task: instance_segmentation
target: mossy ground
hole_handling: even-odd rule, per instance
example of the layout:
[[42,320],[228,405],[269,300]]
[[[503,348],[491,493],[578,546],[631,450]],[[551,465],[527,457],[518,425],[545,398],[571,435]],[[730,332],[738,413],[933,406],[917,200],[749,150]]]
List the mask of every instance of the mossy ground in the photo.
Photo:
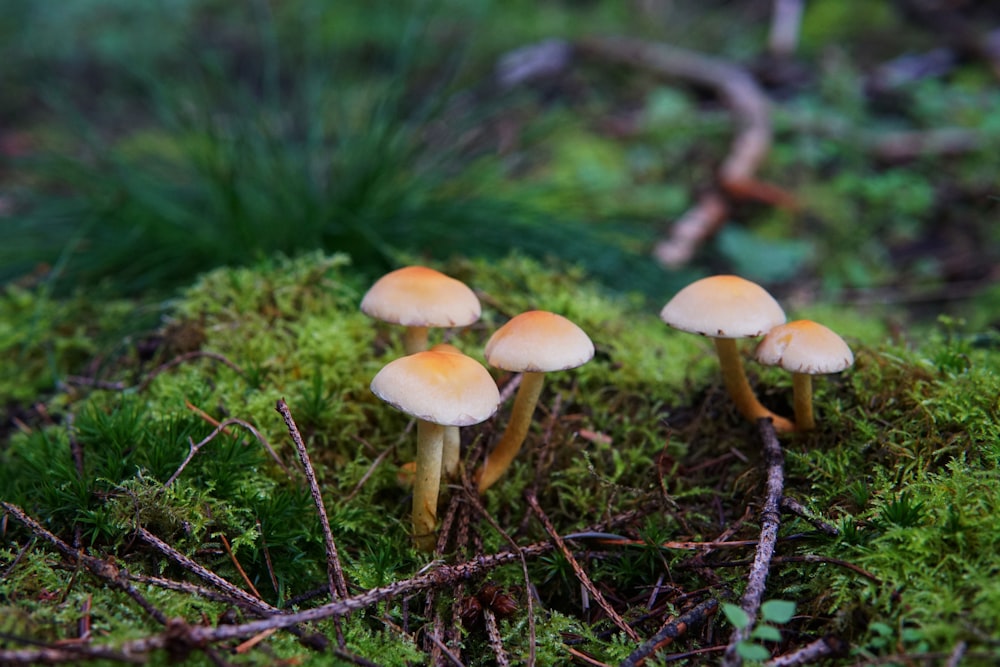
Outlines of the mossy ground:
[[[372,397],[367,385],[381,365],[402,352],[398,330],[369,320],[356,308],[367,285],[344,256],[316,254],[211,272],[158,308],[164,320],[155,330],[121,339],[114,321],[145,304],[51,300],[39,289],[8,287],[0,303],[10,332],[21,332],[26,322],[50,322],[29,337],[4,337],[4,402],[14,418],[0,452],[0,498],[19,505],[61,538],[140,573],[185,579],[188,575],[134,538],[138,524],[240,587],[237,561],[267,603],[310,606],[309,594],[327,582],[322,534],[301,473],[284,473],[257,440],[239,429],[206,445],[168,489],[163,487],[195,442],[214,428],[192,406],[219,420],[233,416],[255,425],[290,469],[298,470],[293,447],[274,403],[285,398],[309,446],[348,580],[357,592],[411,576],[431,559],[412,549],[408,535],[408,496],[396,473],[413,455],[413,431],[406,417]],[[812,555],[822,562],[779,561],[772,569],[766,597],[798,603],[776,653],[831,633],[851,646],[842,663],[894,654],[947,653],[964,640],[969,664],[993,664],[1000,635],[1000,534],[994,528],[999,515],[1000,357],[994,339],[972,336],[963,323],[949,319],[910,335],[895,335],[886,318],[824,306],[804,313],[844,332],[858,357],[853,370],[816,382],[817,431],[785,438],[787,493],[841,528],[840,537],[825,537],[800,518],[785,517],[781,536],[805,535],[778,545],[778,556]],[[752,549],[717,551],[702,560],[654,546],[668,540],[713,540],[729,529],[733,540],[755,538],[763,477],[755,429],[737,417],[724,395],[709,342],[666,329],[648,301],[607,294],[577,269],[511,256],[501,261],[456,260],[438,266],[479,291],[485,312],[477,325],[448,334],[451,342],[481,361],[484,341],[508,317],[532,307],[566,314],[592,336],[598,353],[592,363],[549,377],[528,445],[508,475],[483,500],[502,528],[521,544],[547,539],[523,498],[530,487],[562,535],[637,509],[646,511],[615,530],[640,544],[577,553],[611,603],[646,636],[686,598],[741,591]],[[161,630],[136,604],[7,520],[0,549],[0,648],[74,638],[81,618],[89,616],[93,642],[113,643]],[[592,604],[584,610],[578,580],[556,553],[528,562],[531,583],[540,598],[536,611],[538,664],[569,664],[568,645],[612,665],[634,649]],[[425,661],[421,630],[427,621],[422,599],[388,601],[343,622],[347,650],[383,665]],[[519,606],[502,624],[504,645],[517,662],[526,657],[526,586],[519,566],[507,566],[489,575]],[[215,624],[228,607],[190,594],[143,586],[142,593],[167,615]],[[328,659],[279,631],[233,662],[326,664]],[[781,372],[747,364],[762,399],[779,412],[789,412],[790,379]],[[468,665],[490,664],[493,656],[481,628],[462,633],[462,656]],[[724,643],[730,628],[720,616],[708,629],[678,642],[677,652]],[[494,438],[507,413],[463,432],[468,453]],[[508,542],[485,522],[475,522],[483,554],[507,548]],[[202,355],[151,376],[161,363],[194,350],[223,355],[235,368]],[[475,583],[459,599],[441,590],[438,609],[464,604]],[[82,451],[82,475],[74,462],[73,446]],[[333,625],[321,622],[316,629],[333,638]],[[858,566],[871,576],[840,566],[834,559]],[[70,375],[88,375],[94,387]]]

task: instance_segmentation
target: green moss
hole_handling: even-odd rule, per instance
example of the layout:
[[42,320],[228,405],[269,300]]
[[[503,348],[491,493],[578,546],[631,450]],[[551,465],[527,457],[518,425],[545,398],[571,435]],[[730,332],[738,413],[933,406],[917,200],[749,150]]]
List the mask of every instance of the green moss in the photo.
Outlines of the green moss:
[[[182,577],[180,570],[136,548],[131,532],[136,521],[234,583],[243,579],[223,547],[223,537],[264,599],[277,605],[325,585],[326,569],[321,533],[300,473],[286,474],[257,439],[237,427],[206,444],[168,489],[162,488],[195,443],[214,429],[188,403],[220,420],[232,416],[254,424],[293,472],[298,464],[274,402],[285,397],[310,448],[348,579],[364,590],[404,578],[424,566],[407,537],[408,494],[395,477],[400,465],[414,456],[406,417],[371,397],[367,384],[381,365],[401,353],[400,328],[373,322],[357,310],[368,281],[358,278],[345,257],[317,254],[208,273],[172,302],[159,349],[146,361],[124,348],[109,366],[129,389],[59,395],[56,416],[73,415],[73,425],[33,422],[9,437],[0,453],[0,497],[19,504],[63,538],[127,561],[131,570]],[[885,655],[897,644],[946,651],[959,639],[986,650],[979,638],[999,633],[1000,591],[992,581],[1000,565],[992,524],[1000,510],[993,480],[1000,457],[1000,359],[955,320],[944,320],[910,345],[891,342],[883,320],[825,305],[796,311],[840,329],[858,356],[853,370],[816,381],[817,431],[787,438],[787,492],[844,527],[843,535],[779,548],[848,560],[874,574],[880,585],[842,568],[812,564],[782,565],[771,575],[768,596],[796,601],[805,615],[795,631],[839,633],[852,641],[859,655]],[[656,545],[669,539],[715,539],[721,513],[731,523],[758,497],[760,476],[754,430],[737,416],[722,392],[715,355],[707,340],[669,330],[645,300],[609,294],[571,266],[549,266],[515,255],[501,261],[457,260],[439,267],[471,284],[483,298],[483,319],[471,328],[441,334],[478,359],[491,332],[513,314],[535,307],[563,313],[594,339],[598,353],[588,365],[550,375],[525,451],[483,501],[499,523],[523,542],[545,538],[537,523],[527,519],[523,491],[534,484],[547,515],[564,534],[654,501],[661,510],[619,529],[637,542],[582,561],[597,584],[630,601],[627,616],[641,618],[650,585],[667,572],[679,589],[701,589],[706,583],[685,564],[689,554],[661,551]],[[46,641],[71,636],[85,595],[103,606],[94,620],[110,642],[157,631],[129,600],[82,573],[74,586],[65,564],[36,542],[2,583],[0,598],[11,633]],[[631,650],[608,623],[591,624],[580,615],[578,585],[562,556],[554,554],[530,562],[531,578],[545,607],[537,612],[538,653],[549,665],[569,662],[565,639],[605,662],[618,662]],[[395,636],[373,615],[357,614],[343,624],[349,650],[391,661],[421,660],[412,638]],[[790,390],[788,374],[747,361],[748,372],[765,401],[787,413]],[[164,611],[187,618],[218,617],[223,608],[179,593],[143,589]],[[266,655],[314,662],[319,659],[283,632],[267,640]],[[237,367],[202,355],[142,380],[184,347],[181,337]],[[503,633],[511,655],[526,657],[524,616],[505,621]],[[523,601],[521,568],[509,566],[490,575]],[[490,654],[484,636],[469,630],[463,641],[472,665]],[[27,536],[16,527],[5,534],[0,563],[11,563]],[[468,430],[470,442],[497,433],[507,408],[494,421]],[[480,525],[485,552],[506,548],[505,538]],[[740,590],[742,568],[719,570],[724,584]],[[82,477],[73,462],[71,439],[84,451]],[[398,604],[385,603],[381,612],[401,623]],[[785,532],[810,530],[801,520],[787,519]],[[753,537],[751,521],[737,535]],[[108,316],[96,307],[94,322]]]

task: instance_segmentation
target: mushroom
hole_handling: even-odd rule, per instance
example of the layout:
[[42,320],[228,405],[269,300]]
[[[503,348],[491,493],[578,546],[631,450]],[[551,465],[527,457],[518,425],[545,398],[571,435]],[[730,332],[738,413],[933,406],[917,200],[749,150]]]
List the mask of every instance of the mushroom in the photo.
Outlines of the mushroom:
[[409,266],[388,273],[377,280],[363,297],[360,308],[366,315],[386,322],[405,325],[404,346],[407,355],[427,349],[428,327],[445,327],[466,326],[475,322],[481,315],[481,306],[474,292],[462,282],[437,271],[423,266]]
[[566,318],[550,312],[535,310],[517,315],[496,331],[488,341],[485,350],[486,361],[491,365],[504,370],[522,373],[521,382],[516,395],[509,423],[496,446],[487,456],[477,477],[478,492],[482,493],[498,480],[510,465],[523,444],[544,382],[544,373],[577,367],[589,361],[594,355],[594,344],[583,330]]
[[777,432],[792,431],[796,428],[791,421],[775,414],[760,403],[747,380],[735,339],[760,336],[785,321],[785,314],[773,297],[757,284],[734,275],[718,275],[698,280],[679,291],[661,310],[660,317],[667,325],[680,330],[713,338],[727,390],[740,413],[751,422],[766,417],[771,418]]
[[[460,457],[460,426],[445,426],[442,456],[442,472],[446,479],[453,480],[458,478]],[[431,347],[429,351],[434,351],[455,354],[463,354],[459,349],[452,345],[445,343],[441,343]]]
[[757,347],[755,355],[759,362],[768,365],[776,365],[792,373],[793,383],[793,398],[796,428],[800,430],[812,430],[815,426],[812,404],[812,376],[840,372],[851,366],[854,361],[853,354],[844,340],[837,334],[825,326],[809,320],[798,320],[775,327],[766,334]]
[[497,411],[499,403],[499,393],[493,378],[483,365],[466,355],[437,351],[423,351],[391,361],[378,372],[370,384],[372,392],[387,403],[417,418],[417,452],[413,496],[412,524],[415,546],[424,551],[433,551],[436,540],[435,531],[439,488],[442,469],[442,452],[445,427],[470,425],[484,421]]

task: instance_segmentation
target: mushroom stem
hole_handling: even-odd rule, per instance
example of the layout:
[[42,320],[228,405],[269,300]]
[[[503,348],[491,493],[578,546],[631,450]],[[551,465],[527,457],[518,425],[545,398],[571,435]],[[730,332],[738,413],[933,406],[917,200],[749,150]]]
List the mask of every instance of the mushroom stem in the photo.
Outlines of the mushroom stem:
[[759,418],[770,418],[777,432],[790,432],[795,430],[795,424],[788,420],[774,413],[761,404],[754,394],[745,374],[742,361],[736,344],[736,340],[731,338],[713,338],[716,348],[726,387],[739,412],[748,420],[755,423]]
[[442,453],[445,427],[425,420],[418,420],[417,433],[417,446],[416,467],[413,491],[412,523],[414,543],[419,550],[428,552],[433,551],[436,545],[436,528],[437,506],[442,466]]
[[812,406],[812,375],[804,373],[793,373],[793,398],[796,427],[799,430],[811,430],[815,428],[815,424]]
[[460,455],[460,428],[457,426],[445,426],[443,441],[442,462],[442,472],[444,477],[449,480],[454,480],[458,478]]
[[403,337],[404,349],[407,355],[422,351],[427,348],[429,327],[423,326],[407,326]]
[[483,493],[502,476],[518,453],[526,437],[536,405],[544,383],[544,373],[527,371],[522,374],[521,382],[516,395],[509,423],[496,446],[487,456],[477,477],[478,492]]

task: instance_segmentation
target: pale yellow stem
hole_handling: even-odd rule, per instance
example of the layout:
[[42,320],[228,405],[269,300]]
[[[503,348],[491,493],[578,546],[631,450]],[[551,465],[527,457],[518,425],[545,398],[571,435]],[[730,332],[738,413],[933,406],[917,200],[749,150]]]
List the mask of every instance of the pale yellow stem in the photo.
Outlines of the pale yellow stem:
[[416,466],[413,491],[412,522],[414,543],[418,549],[428,552],[433,551],[436,545],[436,528],[437,504],[441,479],[444,426],[418,419],[417,431],[418,435]]
[[508,468],[519,451],[526,437],[536,405],[544,383],[544,374],[540,372],[524,372],[515,399],[509,423],[496,446],[487,456],[477,478],[478,492],[482,493],[496,482]]
[[404,335],[403,340],[405,353],[408,355],[423,351],[427,348],[429,327],[407,326]]
[[790,432],[795,430],[795,424],[787,419],[775,414],[760,403],[756,397],[746,377],[735,339],[727,338],[714,338],[715,344],[723,375],[725,385],[730,396],[739,411],[745,418],[754,423],[761,418],[768,417],[772,419],[775,430],[779,432]]
[[793,373],[793,393],[794,411],[797,429],[805,431],[815,429],[815,424],[812,403],[812,376],[804,373]]
[[442,459],[442,468],[443,476],[449,480],[454,480],[458,478],[459,474],[460,450],[460,428],[457,426],[445,426]]

